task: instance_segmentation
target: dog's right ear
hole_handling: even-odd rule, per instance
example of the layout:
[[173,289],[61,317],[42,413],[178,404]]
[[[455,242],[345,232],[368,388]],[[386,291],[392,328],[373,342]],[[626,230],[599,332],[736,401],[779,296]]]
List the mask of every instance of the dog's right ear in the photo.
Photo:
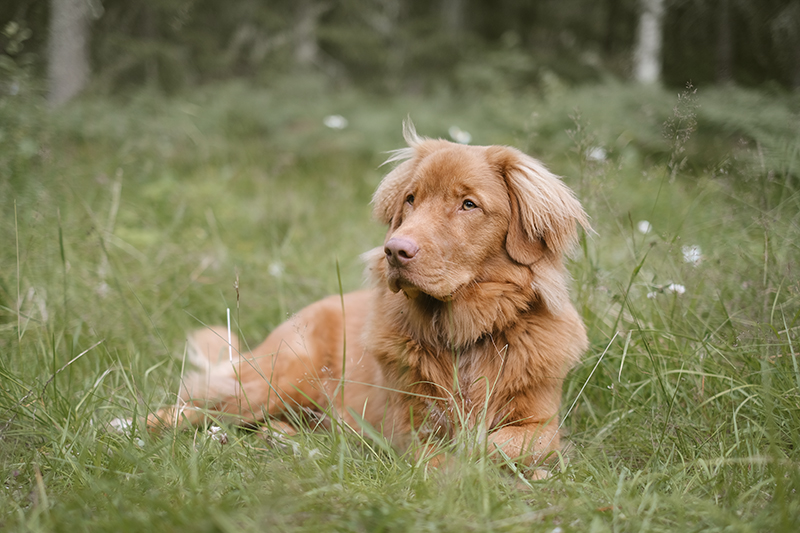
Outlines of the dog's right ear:
[[372,198],[373,210],[374,217],[383,223],[391,226],[395,217],[402,205],[402,197],[406,185],[413,175],[413,171],[417,164],[426,139],[418,135],[411,120],[407,119],[403,124],[403,136],[408,146],[391,152],[389,157],[382,165],[400,162],[401,163],[383,178]]
[[577,225],[581,226],[590,231],[588,217],[572,192],[558,177],[551,173],[538,161],[513,148],[499,146],[487,147],[487,158],[506,182],[511,210],[511,218],[506,239],[506,251],[514,261],[529,266],[535,275],[532,286],[546,306],[553,312],[559,312],[569,299],[562,259],[563,255],[569,252],[578,239]]
[[509,254],[514,260],[522,264],[532,265],[545,255],[557,260],[570,251],[578,239],[577,226],[590,230],[588,218],[581,205],[572,192],[559,178],[547,170],[541,162],[513,148],[498,146],[487,147],[487,158],[497,169],[506,182],[511,204],[512,218],[507,237],[506,247]]

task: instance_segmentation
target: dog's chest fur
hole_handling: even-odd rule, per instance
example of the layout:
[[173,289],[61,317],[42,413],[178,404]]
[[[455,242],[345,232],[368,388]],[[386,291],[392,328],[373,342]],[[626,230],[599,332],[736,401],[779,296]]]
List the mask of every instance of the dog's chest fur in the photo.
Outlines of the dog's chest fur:
[[[368,347],[381,365],[388,387],[401,391],[398,396],[403,409],[412,409],[415,429],[424,433],[433,433],[443,437],[453,435],[458,428],[482,427],[488,431],[504,422],[516,388],[530,386],[531,380],[522,375],[509,380],[506,375],[510,353],[513,370],[519,372],[520,361],[526,358],[528,354],[514,353],[514,346],[509,347],[508,334],[525,327],[503,316],[503,299],[486,302],[480,310],[465,308],[464,301],[442,302],[422,299],[410,302],[402,294],[394,295],[387,293],[379,296],[376,300],[388,305],[375,310],[397,319],[391,331],[385,329],[368,336]],[[516,321],[524,315],[516,305],[511,314]],[[465,301],[475,303],[474,294]]]

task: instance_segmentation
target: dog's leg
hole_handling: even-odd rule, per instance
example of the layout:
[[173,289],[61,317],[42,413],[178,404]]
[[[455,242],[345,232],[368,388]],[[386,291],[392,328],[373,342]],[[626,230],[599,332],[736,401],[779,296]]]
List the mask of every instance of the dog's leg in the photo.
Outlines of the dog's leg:
[[548,454],[560,449],[560,440],[558,430],[558,422],[555,418],[549,421],[527,423],[522,425],[504,426],[488,436],[489,453],[499,448],[507,457],[516,462],[529,466],[538,464],[543,461],[549,459]]
[[[361,335],[370,293],[366,291],[347,294],[344,298],[349,311],[347,323],[347,380],[342,380],[344,342],[342,305],[340,296],[330,297],[310,305],[276,328],[263,343],[250,352],[240,352],[235,339],[229,345],[225,328],[208,328],[192,334],[189,339],[189,357],[194,369],[182,376],[179,394],[174,405],[151,414],[145,419],[148,429],[155,431],[180,425],[200,423],[210,416],[221,416],[245,424],[257,423],[268,417],[281,417],[292,411],[316,411],[334,414],[355,428],[361,416],[374,427],[382,426],[386,407],[386,392],[382,387],[382,376],[374,360],[362,348]],[[272,428],[284,433],[291,433],[292,429],[287,423],[274,421]],[[130,421],[116,420],[112,427],[130,427]]]
[[156,431],[183,424],[196,424],[204,419],[204,409],[213,407],[211,400],[216,396],[220,381],[228,381],[227,375],[230,371],[230,362],[231,354],[240,355],[238,337],[228,340],[226,327],[212,326],[192,332],[187,338],[186,357],[186,372],[181,375],[180,388],[175,405],[160,410],[147,416],[144,423],[149,431]]
[[[514,414],[507,419],[504,424],[488,435],[488,453],[499,454],[500,450],[507,458],[520,465],[538,467],[555,460],[556,456],[553,452],[560,451],[559,419],[558,415],[561,392],[561,380],[551,380],[540,383],[538,387],[530,389],[523,395],[518,395],[509,407]],[[530,477],[537,478],[546,477],[546,471],[535,470]]]
[[[332,380],[338,380],[339,366],[328,361],[331,357],[326,353],[331,345],[336,346],[320,329],[318,322],[320,313],[325,311],[321,301],[308,307],[276,328],[262,344],[249,353],[241,353],[235,341],[229,351],[227,335],[223,328],[211,328],[196,332],[189,337],[189,358],[196,368],[182,377],[181,387],[176,404],[147,416],[147,428],[156,431],[178,425],[199,423],[208,416],[222,415],[244,424],[256,423],[268,416],[278,416],[294,409],[326,407],[328,403],[327,385]],[[327,330],[338,331],[335,327]]]

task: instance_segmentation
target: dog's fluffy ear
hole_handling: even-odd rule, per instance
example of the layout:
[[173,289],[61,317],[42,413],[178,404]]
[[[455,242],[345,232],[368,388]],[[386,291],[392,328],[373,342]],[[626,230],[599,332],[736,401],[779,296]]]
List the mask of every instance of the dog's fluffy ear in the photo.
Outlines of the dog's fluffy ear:
[[495,166],[506,182],[511,204],[512,217],[506,241],[506,248],[511,258],[522,264],[532,265],[545,256],[551,261],[557,261],[570,250],[577,240],[577,225],[590,229],[587,215],[573,193],[559,178],[546,169],[542,163],[513,148],[495,146],[487,148],[487,159]]
[[415,160],[408,160],[403,162],[395,168],[383,178],[372,198],[373,210],[373,216],[382,223],[392,226],[396,216],[399,208],[402,204],[401,197],[404,192],[405,186],[412,175],[416,164]]
[[401,196],[404,192],[405,185],[411,177],[419,155],[418,151],[427,140],[417,134],[413,124],[410,119],[403,122],[403,135],[408,147],[392,151],[384,165],[400,162],[401,163],[383,178],[372,198],[373,214],[375,218],[385,224],[390,225],[398,207],[402,205]]

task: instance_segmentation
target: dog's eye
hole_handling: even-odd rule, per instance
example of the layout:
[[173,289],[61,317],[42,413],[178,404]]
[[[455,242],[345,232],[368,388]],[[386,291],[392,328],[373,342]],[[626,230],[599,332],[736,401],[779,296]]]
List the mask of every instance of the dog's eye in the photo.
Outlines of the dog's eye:
[[463,210],[470,210],[476,208],[477,206],[473,201],[469,200],[464,200],[462,207]]
[[408,195],[406,199],[406,201],[409,205],[413,205],[414,203],[414,195]]

